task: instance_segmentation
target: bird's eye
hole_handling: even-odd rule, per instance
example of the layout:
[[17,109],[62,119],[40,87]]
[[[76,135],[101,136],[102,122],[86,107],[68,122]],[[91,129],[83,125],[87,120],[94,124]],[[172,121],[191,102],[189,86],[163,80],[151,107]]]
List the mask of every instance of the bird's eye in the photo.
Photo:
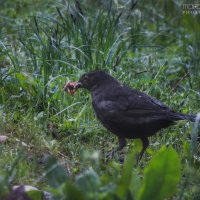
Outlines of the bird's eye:
[[86,75],[84,77],[85,82],[86,81],[87,81],[89,77]]

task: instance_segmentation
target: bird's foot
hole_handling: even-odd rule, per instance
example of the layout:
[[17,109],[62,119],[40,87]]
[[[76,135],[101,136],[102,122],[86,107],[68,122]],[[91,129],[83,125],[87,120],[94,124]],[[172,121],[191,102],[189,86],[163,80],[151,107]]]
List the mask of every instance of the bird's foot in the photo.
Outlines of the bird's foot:
[[124,163],[124,157],[120,156],[119,159],[119,163],[122,164]]
[[106,158],[106,162],[107,162],[112,159],[113,159],[114,155],[116,152],[116,150],[111,150],[111,151],[107,153]]
[[[115,149],[107,153],[106,158],[106,162],[108,162],[108,161],[113,159],[113,158],[117,152],[117,149]],[[118,159],[120,164],[123,164],[124,162],[124,155],[120,153],[119,152],[119,156]]]

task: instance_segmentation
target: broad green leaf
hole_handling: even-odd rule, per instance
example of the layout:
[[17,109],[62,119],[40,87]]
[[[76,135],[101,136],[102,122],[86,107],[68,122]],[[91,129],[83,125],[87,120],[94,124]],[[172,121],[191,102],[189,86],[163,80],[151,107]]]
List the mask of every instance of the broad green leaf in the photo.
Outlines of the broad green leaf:
[[43,193],[41,192],[43,191],[35,190],[31,190],[33,191],[29,191],[25,193],[30,197],[31,197],[32,200],[42,200]]
[[117,192],[118,196],[122,199],[126,199],[125,196],[126,198],[129,192],[129,188],[132,180],[133,169],[133,165],[135,164],[134,156],[135,158],[135,152],[131,152],[128,156],[126,160],[125,161],[124,165],[121,179],[119,184],[117,188]]
[[92,169],[94,168],[89,168],[88,170],[81,174],[76,177],[76,181],[79,187],[86,193],[94,192],[98,190],[101,182],[100,183],[100,179],[96,172]]
[[133,196],[131,197],[136,197],[138,193],[141,186],[141,180],[140,176],[139,171],[138,169],[133,169],[132,176],[132,178],[129,186],[130,192],[130,194]]
[[36,94],[35,85],[35,79],[34,81],[33,77],[29,76],[28,74],[24,73],[20,72],[22,73],[17,73],[15,74],[17,79],[18,79],[19,82],[21,87],[22,87],[22,89],[28,92],[32,95],[35,95]]
[[65,170],[64,169],[53,157],[50,157],[47,162],[46,167],[45,165],[46,173],[46,177],[48,180],[49,185],[53,187],[58,187],[64,183],[68,180],[68,177]]
[[150,161],[149,165],[145,168],[144,173],[144,178],[142,186],[139,192],[138,199],[141,200],[146,200],[150,199],[157,200],[162,200],[170,196],[176,191],[178,182],[179,182],[180,176],[180,168],[181,170],[180,160],[176,152],[173,148],[169,148],[163,147],[155,157]]
[[61,192],[60,197],[63,197],[58,199],[69,200],[82,200],[86,199],[85,196],[85,195],[81,190],[80,188],[76,187],[73,183],[67,182],[62,189],[62,194]]
[[[85,195],[82,190],[75,185],[75,184],[70,181],[67,181],[59,187],[58,188],[54,188],[52,187],[47,189],[48,191],[45,195],[45,192],[44,191],[44,195],[48,200],[51,197],[52,200],[56,199],[63,200],[86,200]],[[47,194],[48,193],[50,194]]]

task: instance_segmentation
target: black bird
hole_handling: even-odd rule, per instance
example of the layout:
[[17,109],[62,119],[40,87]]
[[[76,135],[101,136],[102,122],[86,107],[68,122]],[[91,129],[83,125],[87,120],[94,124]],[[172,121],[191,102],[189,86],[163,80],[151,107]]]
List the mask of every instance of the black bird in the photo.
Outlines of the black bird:
[[126,139],[137,138],[141,139],[143,146],[142,150],[140,154],[140,158],[141,158],[149,144],[148,137],[153,135],[160,130],[174,124],[175,121],[182,120],[186,120],[195,121],[195,115],[182,114],[175,111],[166,106],[158,100],[144,93],[131,88],[127,86],[122,84],[110,75],[103,71],[92,71],[81,76],[80,80],[74,83],[70,81],[64,86],[64,90],[69,92],[70,94],[74,94],[78,88],[84,88],[90,91],[92,96],[92,104],[97,117],[100,121],[109,131],[118,136],[119,142],[119,146],[117,150],[121,150],[126,144]]

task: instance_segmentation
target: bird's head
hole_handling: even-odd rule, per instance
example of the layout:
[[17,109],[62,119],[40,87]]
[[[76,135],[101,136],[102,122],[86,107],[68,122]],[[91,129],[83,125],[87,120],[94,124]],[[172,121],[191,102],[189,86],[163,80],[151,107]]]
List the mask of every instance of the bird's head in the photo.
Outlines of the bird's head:
[[92,71],[84,74],[80,77],[79,82],[78,80],[75,84],[77,88],[84,88],[90,90],[93,88],[97,85],[98,85],[102,83],[106,80],[110,78],[111,78],[111,76],[105,72],[103,71],[95,70],[97,71]]
[[73,94],[78,90],[76,89],[83,88],[88,89],[90,91],[97,86],[102,84],[104,81],[113,78],[110,75],[103,71],[97,70],[95,71],[93,71],[83,74],[78,81],[73,83],[74,82],[69,81],[64,87],[64,91],[68,91],[68,93]]

